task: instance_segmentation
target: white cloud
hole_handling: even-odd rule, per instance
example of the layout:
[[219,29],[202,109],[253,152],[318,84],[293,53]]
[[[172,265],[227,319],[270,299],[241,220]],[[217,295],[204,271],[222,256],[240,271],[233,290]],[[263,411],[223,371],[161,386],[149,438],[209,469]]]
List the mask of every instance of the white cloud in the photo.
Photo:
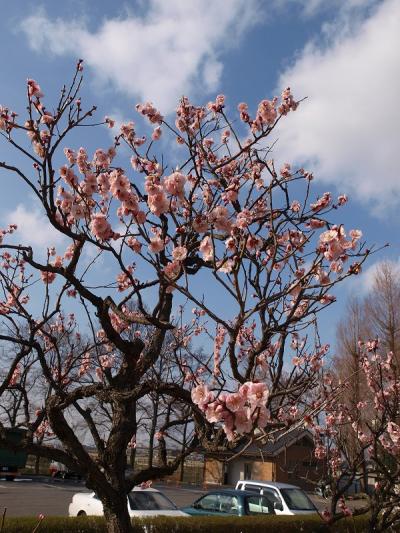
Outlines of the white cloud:
[[128,96],[141,100],[149,99],[165,113],[175,108],[182,93],[191,96],[217,90],[223,66],[220,59],[224,50],[238,45],[242,34],[261,19],[258,10],[258,0],[214,0],[205,4],[204,0],[149,0],[144,14],[130,14],[124,19],[107,19],[96,31],[91,32],[82,21],[49,20],[44,10],[26,18],[21,24],[21,30],[26,33],[31,48],[39,52],[50,52],[57,55],[69,54],[84,58],[85,62],[93,68],[100,82],[113,84]]
[[39,249],[45,253],[48,247],[61,245],[64,240],[64,236],[52,227],[45,216],[40,212],[22,204],[18,204],[15,210],[7,212],[2,218],[4,221],[5,225],[12,224],[16,224],[19,228],[12,236],[12,238],[8,238],[6,242],[12,242]]
[[376,276],[378,272],[384,264],[388,265],[392,268],[394,273],[400,277],[400,258],[397,259],[397,261],[390,259],[386,258],[373,264],[362,272],[358,281],[352,287],[358,289],[362,294],[366,294],[372,290],[374,286],[375,282]]
[[397,102],[400,91],[400,0],[385,0],[375,8],[367,19],[353,21],[341,13],[336,26],[331,23],[319,42],[315,40],[307,45],[292,66],[282,73],[279,82],[280,87],[291,86],[296,97],[309,97],[292,116],[288,117],[279,135],[277,155],[287,160],[312,165],[320,180],[337,185],[340,189],[354,194],[361,200],[369,203],[376,213],[399,204],[400,196],[400,181],[398,161],[400,130],[400,107]]

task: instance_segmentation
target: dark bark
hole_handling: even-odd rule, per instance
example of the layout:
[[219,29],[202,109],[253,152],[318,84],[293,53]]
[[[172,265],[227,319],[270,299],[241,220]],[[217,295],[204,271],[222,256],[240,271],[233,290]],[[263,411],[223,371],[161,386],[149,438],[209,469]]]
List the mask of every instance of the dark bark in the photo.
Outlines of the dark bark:
[[119,497],[116,494],[111,501],[103,502],[104,514],[106,521],[108,533],[132,533],[133,531],[127,505],[127,500],[126,496]]
[[159,395],[160,394],[156,393],[154,398],[152,398],[152,419],[149,436],[148,464],[149,469],[153,466],[154,448],[154,437],[156,432],[158,416],[159,399]]
[[37,455],[35,458],[34,471],[35,475],[38,475],[40,470],[40,456]]
[[[183,437],[182,448],[181,453],[184,454],[186,446],[187,430],[187,423],[185,423],[184,426],[183,433]],[[183,482],[184,478],[185,460],[184,458],[181,463],[180,470],[180,476],[179,478],[180,482]]]

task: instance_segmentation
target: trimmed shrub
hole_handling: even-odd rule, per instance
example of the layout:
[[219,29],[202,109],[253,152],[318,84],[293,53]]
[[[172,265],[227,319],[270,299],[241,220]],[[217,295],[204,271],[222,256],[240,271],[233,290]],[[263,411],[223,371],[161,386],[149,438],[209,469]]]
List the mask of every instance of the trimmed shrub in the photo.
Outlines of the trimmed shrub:
[[[91,517],[79,517],[75,518],[61,517],[47,517],[41,522],[37,532],[40,533],[106,533],[105,522],[103,518]],[[32,533],[35,527],[38,523],[38,518],[34,517],[23,517],[7,518],[6,516],[3,533]]]
[[[368,530],[368,516],[363,516],[341,520],[329,528],[318,516],[279,516],[257,517],[227,517],[195,516],[193,517],[157,517],[145,519],[137,519],[133,520],[134,533],[227,533],[228,529],[230,533],[269,533],[362,533]],[[59,517],[48,517],[43,520],[38,529],[38,533],[106,533],[105,519],[94,517],[79,517],[75,518]],[[31,533],[38,522],[37,518],[6,518],[3,533]]]

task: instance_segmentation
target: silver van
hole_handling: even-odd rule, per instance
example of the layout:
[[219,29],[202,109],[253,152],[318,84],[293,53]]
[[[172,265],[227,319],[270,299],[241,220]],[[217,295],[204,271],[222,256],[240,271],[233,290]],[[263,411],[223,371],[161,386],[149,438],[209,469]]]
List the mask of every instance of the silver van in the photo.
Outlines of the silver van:
[[267,496],[273,503],[275,511],[277,515],[297,515],[317,513],[317,509],[313,503],[302,489],[296,486],[284,483],[252,480],[239,480],[236,485],[236,489],[256,492]]

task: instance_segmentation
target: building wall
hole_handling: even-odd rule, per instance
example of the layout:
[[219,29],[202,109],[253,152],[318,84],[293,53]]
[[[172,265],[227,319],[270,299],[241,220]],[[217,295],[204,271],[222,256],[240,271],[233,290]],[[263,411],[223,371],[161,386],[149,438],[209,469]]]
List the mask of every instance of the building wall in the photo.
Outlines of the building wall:
[[223,462],[213,459],[205,458],[204,473],[204,482],[211,484],[223,484],[236,485],[237,481],[244,479],[285,482],[297,485],[306,490],[313,490],[317,481],[323,477],[323,462],[315,460],[313,453],[314,446],[308,438],[303,440],[287,448],[277,456],[272,458],[268,458],[264,461],[259,461],[259,455],[258,458],[241,456],[231,462],[226,464],[225,469]]
[[251,479],[269,481],[276,481],[276,468],[275,464],[273,460],[263,461],[265,462],[256,461],[253,463],[252,474]]
[[207,484],[224,484],[224,472],[223,463],[215,459],[205,458],[204,463],[204,471],[203,482]]
[[227,483],[230,485],[236,485],[236,482],[241,479],[244,479],[245,464],[246,460],[239,458],[228,464],[227,469]]
[[315,487],[315,483],[323,477],[323,462],[315,459],[313,455],[313,446],[294,444],[281,453],[275,458],[276,464],[276,481],[294,484],[300,486],[306,490],[311,490]]
[[276,477],[276,468],[274,462],[270,460],[264,461],[256,461],[252,458],[246,458],[240,457],[226,465],[226,475],[224,475],[224,464],[218,460],[206,458],[204,469],[204,482],[208,484],[225,484],[235,486],[237,481],[245,479],[253,479],[269,481],[274,481]]

